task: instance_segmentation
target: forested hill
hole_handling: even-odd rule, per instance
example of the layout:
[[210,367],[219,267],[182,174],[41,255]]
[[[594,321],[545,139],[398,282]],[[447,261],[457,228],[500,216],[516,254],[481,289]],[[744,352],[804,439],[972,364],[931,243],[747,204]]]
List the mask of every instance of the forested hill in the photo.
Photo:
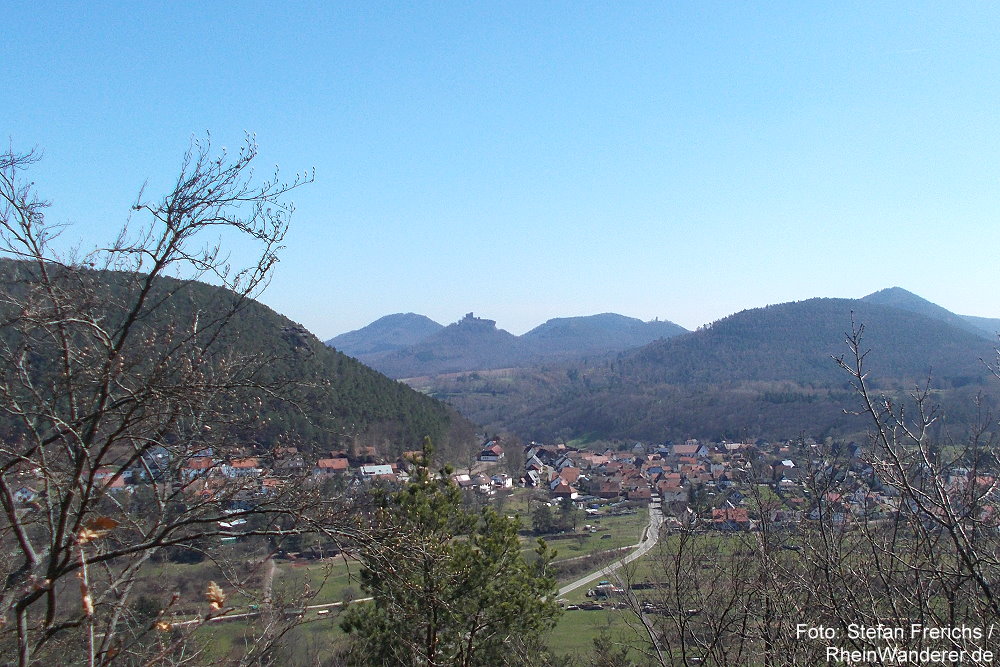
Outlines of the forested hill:
[[549,360],[591,354],[620,351],[645,345],[657,339],[665,339],[687,333],[686,329],[672,322],[656,320],[647,322],[613,313],[606,313],[597,315],[581,317],[554,318],[524,334],[520,339],[536,358]]
[[847,373],[838,367],[833,357],[850,353],[846,341],[853,324],[864,327],[862,342],[871,387],[901,399],[930,380],[935,404],[941,406],[943,418],[936,424],[963,431],[977,420],[976,395],[981,392],[983,404],[995,408],[998,389],[983,361],[997,358],[989,340],[940,319],[861,300],[822,298],[742,311],[688,334],[667,339],[593,363],[550,364],[495,377],[488,375],[441,378],[422,387],[447,400],[486,428],[509,428],[525,438],[659,439],[680,438],[789,438],[801,435],[863,437],[866,424],[850,414],[859,404]]
[[418,343],[376,359],[364,358],[374,366],[391,377],[401,378],[419,375],[445,373],[468,370],[499,368],[519,363],[523,358],[522,346],[517,336],[496,327],[496,321],[475,317],[471,312],[461,320],[440,330]]
[[1000,319],[994,318],[987,318],[975,316],[964,315],[963,318],[976,327],[992,341],[996,341],[1000,335]]
[[[392,377],[405,378],[458,372],[519,367],[540,363],[605,355],[641,346],[656,340],[687,333],[685,329],[671,322],[655,320],[650,322],[611,313],[588,316],[552,319],[519,337],[496,327],[496,321],[475,317],[470,313],[460,321],[443,328],[425,317],[411,314],[387,316],[362,329],[344,334],[326,342]],[[399,343],[416,338],[420,340],[404,345]]]
[[906,310],[938,319],[985,338],[993,342],[997,341],[1000,330],[1000,319],[956,314],[900,287],[891,287],[868,295],[862,300]]
[[845,340],[853,322],[864,327],[864,346],[873,350],[868,360],[873,376],[913,385],[933,376],[935,385],[947,387],[985,382],[987,371],[980,360],[991,356],[992,346],[986,339],[940,319],[863,300],[819,298],[742,311],[716,322],[688,336],[661,341],[622,356],[621,373],[628,379],[676,383],[722,383],[736,381],[786,381],[826,384],[845,380],[831,358],[847,351]]
[[386,356],[388,354],[420,342],[441,330],[443,326],[425,316],[413,313],[398,313],[385,316],[360,329],[342,334],[326,341],[326,344],[360,360],[368,361]]
[[[277,444],[295,445],[308,451],[346,450],[356,446],[376,446],[385,456],[418,447],[425,436],[432,436],[444,458],[451,451],[474,445],[472,425],[447,406],[375,371],[328,347],[299,325],[259,303],[248,299],[222,331],[221,353],[259,367],[257,379],[281,390],[257,395],[254,419],[237,432],[241,443],[254,449],[267,449]],[[235,297],[231,292],[199,282],[183,282],[163,277],[157,284],[153,304],[170,294],[165,301],[140,319],[151,345],[169,344],[170,336],[165,333],[188,326],[197,318],[206,319],[226,310]],[[106,326],[113,329],[136,289],[135,275],[111,271],[78,270],[79,282],[87,287]],[[13,298],[30,287],[30,266],[19,262],[0,260],[0,289]],[[13,335],[11,326],[2,327],[0,337]],[[147,356],[154,359],[160,350],[150,349]],[[11,313],[9,302],[4,312]]]
[[984,318],[969,317],[956,314],[900,287],[893,287],[878,291],[863,297],[863,301],[892,307],[931,317],[990,340],[996,340],[996,320],[992,330],[983,325],[991,321]]

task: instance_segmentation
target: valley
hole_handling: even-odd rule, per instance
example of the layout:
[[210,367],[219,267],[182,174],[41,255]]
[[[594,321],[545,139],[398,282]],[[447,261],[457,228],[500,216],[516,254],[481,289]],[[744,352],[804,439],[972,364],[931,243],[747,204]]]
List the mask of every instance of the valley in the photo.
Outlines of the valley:
[[[612,338],[609,327],[584,326],[590,320],[622,323],[612,318],[569,318],[578,324],[574,333],[551,341],[563,354],[530,362],[513,348],[515,339],[489,321],[470,317],[394,353],[396,359],[409,359],[405,381],[422,392],[440,398],[489,431],[507,431],[528,439],[610,442],[632,438],[648,440],[696,437],[708,439],[791,438],[803,433],[816,438],[862,439],[867,425],[850,416],[857,397],[849,378],[836,363],[848,350],[846,342],[853,326],[863,331],[872,386],[899,401],[920,386],[932,390],[948,416],[934,427],[958,433],[976,420],[975,396],[997,397],[986,363],[993,358],[1000,321],[957,315],[900,288],[890,288],[859,299],[816,299],[745,310],[690,332],[677,332],[635,347],[624,347],[627,337]],[[451,328],[451,338],[441,336]]]

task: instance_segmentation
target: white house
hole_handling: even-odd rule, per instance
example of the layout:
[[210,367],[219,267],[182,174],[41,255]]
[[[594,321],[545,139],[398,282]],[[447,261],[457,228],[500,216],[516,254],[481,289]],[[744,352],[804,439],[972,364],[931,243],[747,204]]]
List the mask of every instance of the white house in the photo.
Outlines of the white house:
[[497,442],[490,442],[484,447],[477,459],[482,462],[495,462],[500,460],[505,456],[502,448]]
[[360,474],[364,478],[371,478],[382,475],[393,475],[395,472],[391,465],[370,464],[366,464],[359,467]]

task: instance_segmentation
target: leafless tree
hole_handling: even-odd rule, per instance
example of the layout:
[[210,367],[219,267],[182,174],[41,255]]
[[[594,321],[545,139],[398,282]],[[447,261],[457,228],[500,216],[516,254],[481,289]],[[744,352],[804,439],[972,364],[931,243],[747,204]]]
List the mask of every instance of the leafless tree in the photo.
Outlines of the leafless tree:
[[[259,151],[250,136],[236,154],[214,153],[208,140],[193,141],[170,192],[157,200],[140,191],[129,220],[112,243],[82,256],[60,252],[55,243],[61,229],[45,220],[46,206],[25,174],[39,158],[38,152],[0,152],[0,242],[2,285],[0,295],[0,542],[5,556],[0,563],[0,652],[21,665],[113,662],[182,663],[196,656],[185,640],[202,622],[228,612],[226,590],[242,585],[247,568],[230,568],[231,580],[205,587],[198,613],[181,624],[175,613],[188,600],[160,599],[146,615],[135,612],[135,592],[144,567],[167,549],[211,550],[226,536],[281,538],[317,529],[337,537],[351,534],[347,507],[300,483],[276,485],[265,495],[257,478],[227,478],[215,463],[197,470],[192,461],[217,461],[240,446],[237,428],[251,424],[260,400],[281,393],[291,380],[265,373],[269,360],[239,351],[239,314],[269,281],[293,210],[288,193],[313,179],[308,173],[288,181],[255,178],[252,167]],[[261,638],[279,636],[287,626],[275,618],[259,623]],[[269,643],[256,640],[247,660],[260,660]],[[228,242],[250,261],[236,263],[222,249]],[[224,290],[204,290],[198,281],[213,283]]]
[[[860,598],[852,615],[867,612],[866,618],[905,618],[928,627],[972,627],[985,630],[1000,617],[996,586],[1000,576],[998,480],[1000,476],[997,454],[998,422],[980,398],[980,422],[959,440],[932,434],[932,427],[941,418],[930,385],[914,390],[905,402],[872,391],[869,387],[862,326],[856,326],[847,337],[849,353],[838,362],[849,373],[861,403],[860,413],[870,421],[869,451],[865,457],[873,483],[889,491],[895,500],[890,507],[855,522],[855,541],[865,554],[864,585],[850,586],[844,599]],[[976,649],[985,645],[986,638],[973,640],[951,641],[954,648]],[[858,560],[844,558],[844,564]]]
[[[991,664],[995,659],[976,652],[995,647],[1000,570],[1000,499],[998,495],[997,422],[982,400],[980,425],[960,439],[947,439],[947,431],[933,429],[940,416],[929,384],[903,398],[875,393],[870,387],[862,325],[846,334],[848,353],[836,360],[852,381],[860,403],[856,414],[868,420],[869,440],[860,457],[818,445],[811,455],[803,485],[809,505],[795,524],[773,522],[766,490],[775,486],[775,478],[748,465],[740,484],[753,520],[753,529],[724,534],[693,519],[660,540],[648,574],[626,573],[626,587],[640,579],[653,580],[652,589],[629,592],[626,618],[651,662],[662,665],[810,665],[828,662],[827,645],[855,652],[875,649],[964,651],[963,664]],[[858,636],[848,631],[852,627],[898,629],[898,636]],[[831,628],[835,639],[811,639],[802,628]],[[866,654],[865,664],[898,664],[889,654]],[[912,630],[916,628],[955,629],[948,637]],[[989,368],[1000,379],[996,363]]]

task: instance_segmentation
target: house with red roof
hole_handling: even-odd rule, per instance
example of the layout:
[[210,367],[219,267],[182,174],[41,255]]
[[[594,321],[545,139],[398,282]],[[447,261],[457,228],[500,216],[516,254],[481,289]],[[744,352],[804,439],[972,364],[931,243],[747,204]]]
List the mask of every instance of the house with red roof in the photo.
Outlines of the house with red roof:
[[263,470],[260,465],[259,460],[255,457],[247,457],[245,458],[234,458],[220,468],[223,475],[230,478],[251,477],[261,476]]
[[494,441],[491,441],[483,448],[478,457],[479,462],[496,462],[501,460],[504,456],[504,452],[500,444]]
[[184,465],[181,470],[181,475],[182,481],[190,481],[195,478],[208,475],[214,469],[215,463],[211,456],[194,456],[185,461]]
[[349,463],[347,458],[324,458],[318,460],[313,470],[313,476],[328,476],[336,474],[343,474],[349,472]]
[[579,493],[577,489],[565,483],[560,483],[552,491],[555,498],[568,498],[572,500],[576,499],[578,497]]
[[717,508],[712,510],[712,523],[714,527],[720,530],[746,530],[752,527],[747,508],[739,507],[729,507],[727,508]]

